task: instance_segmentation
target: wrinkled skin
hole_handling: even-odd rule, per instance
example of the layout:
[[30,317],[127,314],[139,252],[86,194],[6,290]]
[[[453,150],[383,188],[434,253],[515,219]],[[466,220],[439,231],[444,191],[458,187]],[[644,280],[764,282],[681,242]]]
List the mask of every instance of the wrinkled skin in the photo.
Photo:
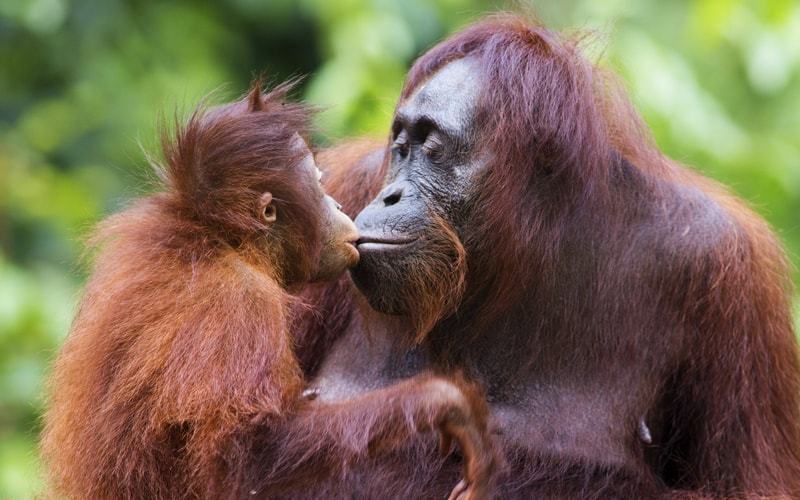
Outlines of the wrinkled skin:
[[[436,228],[441,222],[436,217],[449,221],[458,238],[473,209],[468,189],[471,176],[480,166],[472,151],[475,138],[471,132],[476,98],[479,87],[473,60],[457,60],[442,70],[397,111],[392,127],[391,161],[384,190],[360,213],[355,221],[360,232],[359,251],[364,261],[351,275],[374,309],[391,314],[409,314],[418,307],[419,297],[416,293],[402,293],[407,287],[428,289],[445,284],[443,294],[458,293],[457,273],[450,274],[451,269],[459,270],[455,261],[460,253],[450,238],[441,238]],[[441,273],[430,273],[421,278],[430,282],[414,283],[417,267],[430,265],[430,259],[443,258]]]

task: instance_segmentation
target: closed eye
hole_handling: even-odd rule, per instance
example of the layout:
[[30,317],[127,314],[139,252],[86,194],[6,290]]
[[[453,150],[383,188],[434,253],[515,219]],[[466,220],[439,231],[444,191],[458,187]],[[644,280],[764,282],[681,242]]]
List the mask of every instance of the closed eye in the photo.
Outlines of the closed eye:
[[422,149],[426,154],[430,155],[438,153],[441,149],[443,142],[441,137],[436,131],[431,131],[426,137],[422,145]]
[[435,160],[440,154],[446,142],[445,134],[438,128],[436,122],[426,115],[417,116],[412,119],[399,113],[392,125],[392,133],[393,137],[392,150],[399,154],[401,158],[407,157],[413,147],[419,146],[424,154]]
[[396,136],[392,145],[392,149],[398,152],[402,158],[407,157],[409,150],[408,135],[405,130],[401,130]]

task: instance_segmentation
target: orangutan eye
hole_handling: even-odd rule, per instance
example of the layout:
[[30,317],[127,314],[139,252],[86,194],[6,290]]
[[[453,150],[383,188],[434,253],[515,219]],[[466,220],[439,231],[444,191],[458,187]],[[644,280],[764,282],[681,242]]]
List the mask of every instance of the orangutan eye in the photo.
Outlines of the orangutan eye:
[[428,155],[435,154],[441,149],[442,145],[442,141],[440,136],[435,132],[430,132],[423,143],[422,146],[423,151]]
[[397,151],[403,158],[407,156],[409,151],[408,136],[407,132],[403,129],[396,137],[393,144],[392,149]]

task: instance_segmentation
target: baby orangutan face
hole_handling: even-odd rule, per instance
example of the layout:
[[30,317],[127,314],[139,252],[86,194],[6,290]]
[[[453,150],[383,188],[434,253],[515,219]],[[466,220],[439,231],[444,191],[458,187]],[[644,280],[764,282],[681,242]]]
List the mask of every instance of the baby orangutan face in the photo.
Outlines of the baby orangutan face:
[[321,173],[314,161],[313,155],[301,137],[295,136],[299,142],[298,147],[304,148],[307,153],[299,165],[299,169],[305,169],[313,173],[316,179],[316,183],[324,200],[326,217],[325,218],[324,241],[319,263],[310,281],[315,282],[333,281],[349,268],[355,267],[359,260],[359,254],[356,248],[356,242],[358,238],[358,231],[352,220],[340,210],[341,206],[331,197],[325,194],[321,184]]
[[327,214],[325,226],[325,239],[318,266],[311,279],[312,282],[333,281],[349,268],[355,267],[359,260],[359,254],[356,248],[356,242],[358,238],[358,232],[352,220],[340,210],[340,204],[328,195],[324,195],[324,199],[327,209]]
[[[261,193],[255,213],[271,235],[267,240],[266,252],[277,255],[278,273],[282,282],[286,284],[296,284],[304,282],[326,282],[335,281],[349,268],[356,266],[360,259],[356,244],[359,234],[352,220],[340,210],[340,205],[324,192],[321,182],[322,175],[315,162],[313,154],[305,141],[299,134],[295,134],[290,143],[291,164],[281,171],[285,172],[282,182],[291,186],[291,191],[273,179],[264,185],[268,188]],[[317,215],[306,220],[296,216],[304,210]],[[311,242],[309,238],[318,238],[317,242]]]

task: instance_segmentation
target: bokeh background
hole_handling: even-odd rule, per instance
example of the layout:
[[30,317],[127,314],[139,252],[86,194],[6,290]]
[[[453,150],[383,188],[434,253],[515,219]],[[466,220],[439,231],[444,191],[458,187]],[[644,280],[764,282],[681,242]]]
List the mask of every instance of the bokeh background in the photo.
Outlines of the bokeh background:
[[545,23],[558,29],[596,31],[590,55],[621,73],[664,152],[730,185],[776,227],[796,266],[800,252],[800,3],[790,0],[549,0],[514,2],[471,0],[0,0],[0,498],[30,498],[42,487],[35,449],[42,404],[42,378],[68,329],[86,270],[79,261],[81,239],[98,219],[118,209],[141,191],[149,172],[143,151],[158,152],[156,128],[159,116],[169,118],[190,111],[202,96],[216,90],[216,101],[241,96],[254,74],[262,74],[276,82],[291,76],[307,75],[297,96],[326,107],[318,122],[321,144],[352,135],[386,135],[405,71],[419,53],[471,20],[498,9],[534,10]]

